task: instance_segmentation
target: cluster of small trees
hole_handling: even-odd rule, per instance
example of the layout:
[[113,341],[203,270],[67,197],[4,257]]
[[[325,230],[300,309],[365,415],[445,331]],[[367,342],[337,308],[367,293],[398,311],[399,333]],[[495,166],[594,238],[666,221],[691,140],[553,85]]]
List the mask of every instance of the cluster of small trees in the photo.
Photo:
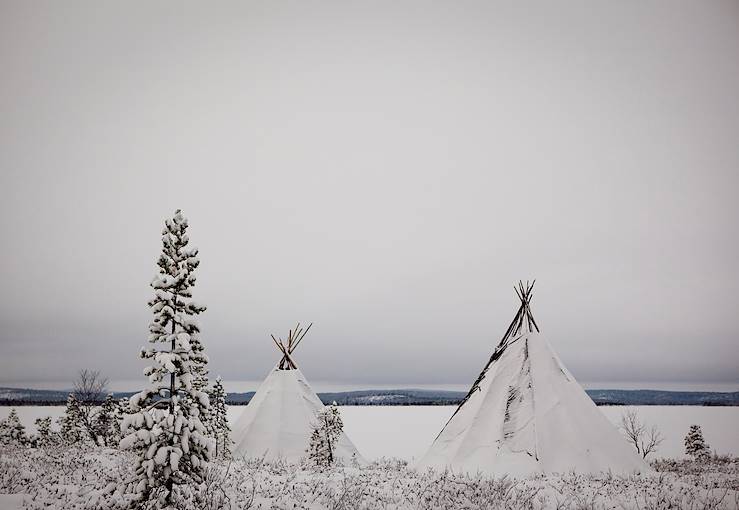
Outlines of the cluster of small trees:
[[36,434],[28,434],[15,409],[11,409],[8,417],[0,421],[0,445],[13,445],[18,446],[41,447],[59,443],[61,438],[60,434],[52,431],[52,421],[51,417],[37,418],[35,424],[37,430]]
[[57,429],[52,428],[52,420],[50,416],[35,419],[36,435],[28,435],[20,421],[16,410],[12,409],[8,417],[0,422],[0,441],[4,444],[15,444],[42,447],[57,444],[71,444],[86,442],[97,445],[112,446],[116,445],[120,439],[120,421],[125,411],[126,401],[116,401],[110,393],[103,398],[107,383],[97,371],[82,370],[74,384],[75,391],[69,394],[64,414],[57,420]]
[[74,383],[74,391],[69,394],[64,415],[59,419],[60,439],[67,443],[91,442],[96,445],[115,446],[120,439],[120,430],[119,423],[124,411],[125,402],[115,400],[112,395],[107,393],[107,379],[101,376],[99,371],[84,369],[79,374]]
[[111,394],[106,395],[102,402],[85,400],[80,399],[75,392],[69,394],[64,415],[58,420],[60,428],[60,439],[66,443],[72,444],[83,442],[90,442],[95,445],[108,446],[116,446],[120,440],[120,422],[128,404],[124,399],[116,401]]

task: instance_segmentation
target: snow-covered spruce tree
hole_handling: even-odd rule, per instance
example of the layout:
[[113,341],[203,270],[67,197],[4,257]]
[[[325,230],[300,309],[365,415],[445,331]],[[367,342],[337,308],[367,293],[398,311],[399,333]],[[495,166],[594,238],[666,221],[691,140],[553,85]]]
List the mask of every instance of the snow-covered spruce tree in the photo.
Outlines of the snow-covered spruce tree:
[[39,447],[47,446],[54,443],[54,434],[51,428],[52,420],[50,416],[42,418],[37,418],[35,421],[37,432],[32,441],[34,446]]
[[331,406],[327,406],[323,408],[317,413],[310,439],[308,448],[309,460],[317,466],[322,467],[327,467],[334,463],[335,458],[334,454],[338,440],[343,430],[343,423],[337,406],[334,401]]
[[134,478],[125,482],[119,487],[118,494],[127,494],[140,506],[163,508],[192,497],[193,492],[191,484],[200,482],[215,447],[214,441],[209,437],[200,417],[209,411],[208,395],[194,384],[204,373],[198,369],[207,361],[197,340],[199,329],[195,316],[206,309],[191,300],[195,277],[194,271],[199,265],[196,248],[188,248],[187,221],[178,209],[173,218],[166,220],[162,240],[162,252],[158,261],[159,271],[151,283],[156,295],[149,303],[154,315],[150,328],[149,341],[156,346],[142,350],[141,357],[153,363],[143,371],[150,381],[150,387],[133,396],[129,401],[129,411],[121,425],[122,438],[120,448],[136,450],[139,454]]
[[704,439],[701,427],[698,425],[691,425],[689,431],[684,440],[686,454],[691,456],[696,460],[704,460],[709,457],[709,446]]
[[[8,422],[8,418],[0,420],[0,445],[10,444],[11,440],[10,439],[10,428]],[[15,410],[11,410],[11,414],[12,412]]]
[[92,425],[95,437],[105,446],[116,445],[120,442],[120,424],[118,420],[118,402],[114,400],[112,394],[108,394],[95,415]]
[[211,408],[211,427],[213,436],[216,441],[216,449],[215,453],[217,457],[228,457],[230,454],[231,439],[230,438],[230,428],[227,418],[226,392],[223,386],[221,377],[218,377],[209,393]]
[[84,437],[84,428],[81,409],[79,403],[74,394],[69,394],[66,405],[65,414],[58,420],[60,427],[60,434],[62,441],[71,444],[80,442]]
[[13,408],[6,419],[0,421],[0,444],[26,445],[28,442],[28,438],[26,434],[25,429],[18,416],[17,411]]

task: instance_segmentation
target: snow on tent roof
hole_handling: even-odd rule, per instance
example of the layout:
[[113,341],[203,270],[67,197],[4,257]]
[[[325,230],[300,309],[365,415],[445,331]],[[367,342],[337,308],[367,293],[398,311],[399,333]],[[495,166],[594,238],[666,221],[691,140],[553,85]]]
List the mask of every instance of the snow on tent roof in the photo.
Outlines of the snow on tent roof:
[[448,468],[460,472],[521,476],[534,473],[575,471],[589,473],[607,471],[626,473],[649,471],[649,467],[600,411],[565,367],[548,342],[540,333],[530,309],[533,284],[519,282],[516,292],[521,303],[519,309],[502,339],[468,393],[426,453],[417,463],[417,467]]
[[[311,326],[303,330],[299,324],[288,335],[287,345],[279,338],[271,336],[282,356],[261,385],[234,426],[232,436],[234,443],[233,453],[235,457],[257,457],[269,460],[283,459],[293,462],[307,456],[307,449],[312,428],[317,412],[324,406],[303,375],[291,355]],[[335,456],[347,462],[354,460],[364,464],[364,460],[346,434],[342,432],[336,448]]]

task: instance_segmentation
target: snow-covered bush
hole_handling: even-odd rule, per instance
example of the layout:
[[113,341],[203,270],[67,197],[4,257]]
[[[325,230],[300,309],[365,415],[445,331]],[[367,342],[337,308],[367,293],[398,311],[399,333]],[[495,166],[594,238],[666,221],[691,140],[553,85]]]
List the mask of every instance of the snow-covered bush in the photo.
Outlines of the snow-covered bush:
[[693,485],[705,488],[725,486],[735,491],[739,491],[739,458],[727,455],[718,455],[714,454],[700,459],[657,459],[650,464],[656,471],[673,474]]
[[125,416],[121,425],[122,440],[119,447],[137,452],[134,476],[123,480],[116,493],[130,496],[129,501],[154,508],[185,504],[193,498],[194,487],[201,482],[216,443],[210,438],[201,418],[209,412],[208,394],[201,390],[206,371],[204,366],[207,361],[198,338],[199,326],[195,317],[206,308],[192,301],[192,288],[196,282],[195,270],[198,266],[197,249],[188,248],[187,221],[178,209],[173,218],[166,220],[162,240],[162,252],[158,260],[159,271],[151,283],[155,296],[149,303],[154,315],[149,328],[150,334],[149,341],[156,346],[141,350],[141,357],[154,363],[143,371],[149,377],[150,387],[131,397],[128,407],[131,414]]
[[321,467],[330,466],[334,461],[334,452],[339,438],[343,429],[343,423],[335,401],[331,406],[327,406],[323,408],[317,413],[310,438],[307,451],[309,460],[315,465]]
[[31,439],[31,442],[34,447],[45,447],[58,442],[58,434],[55,434],[52,430],[52,420],[50,416],[35,419],[36,433]]
[[[489,509],[493,508],[578,510],[585,509],[717,509],[736,510],[739,505],[739,471],[736,459],[714,458],[708,462],[700,463],[689,460],[655,462],[656,473],[633,476],[566,474],[536,475],[518,479],[507,477],[494,478],[433,470],[417,471],[394,459],[375,462],[361,468],[344,468],[333,466],[317,471],[306,465],[254,460],[213,461],[202,472],[201,480],[172,498],[171,508],[182,510],[231,510],[255,508],[344,509]],[[24,493],[29,495],[25,506],[30,509],[69,508],[102,509],[121,509],[131,502],[115,491],[116,481],[133,475],[135,457],[131,453],[82,443],[68,448],[27,449],[19,447],[1,447],[0,452],[0,494]],[[150,502],[142,502],[141,508],[152,508]]]

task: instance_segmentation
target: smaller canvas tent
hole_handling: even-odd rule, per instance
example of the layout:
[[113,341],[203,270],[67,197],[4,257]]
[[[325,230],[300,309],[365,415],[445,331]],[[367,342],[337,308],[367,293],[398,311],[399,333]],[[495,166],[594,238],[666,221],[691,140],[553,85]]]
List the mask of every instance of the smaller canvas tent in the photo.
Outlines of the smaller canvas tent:
[[[248,458],[257,457],[269,460],[283,459],[293,462],[307,456],[307,448],[317,412],[323,408],[323,404],[308,383],[292,357],[292,353],[311,327],[302,330],[299,323],[289,334],[286,346],[283,341],[272,336],[273,341],[282,354],[280,360],[261,385],[233,427],[232,437],[234,441],[233,455],[237,458],[243,457]],[[335,457],[347,462],[355,461],[364,462],[357,450],[345,433],[342,433],[335,451]]]
[[533,284],[527,284],[516,289],[521,305],[503,338],[466,396],[426,453],[415,465],[420,468],[431,467],[471,473],[480,472],[497,476],[572,471],[590,473],[606,471],[617,473],[630,473],[649,470],[648,466],[600,411],[565,367],[548,342],[540,333],[530,309]]

